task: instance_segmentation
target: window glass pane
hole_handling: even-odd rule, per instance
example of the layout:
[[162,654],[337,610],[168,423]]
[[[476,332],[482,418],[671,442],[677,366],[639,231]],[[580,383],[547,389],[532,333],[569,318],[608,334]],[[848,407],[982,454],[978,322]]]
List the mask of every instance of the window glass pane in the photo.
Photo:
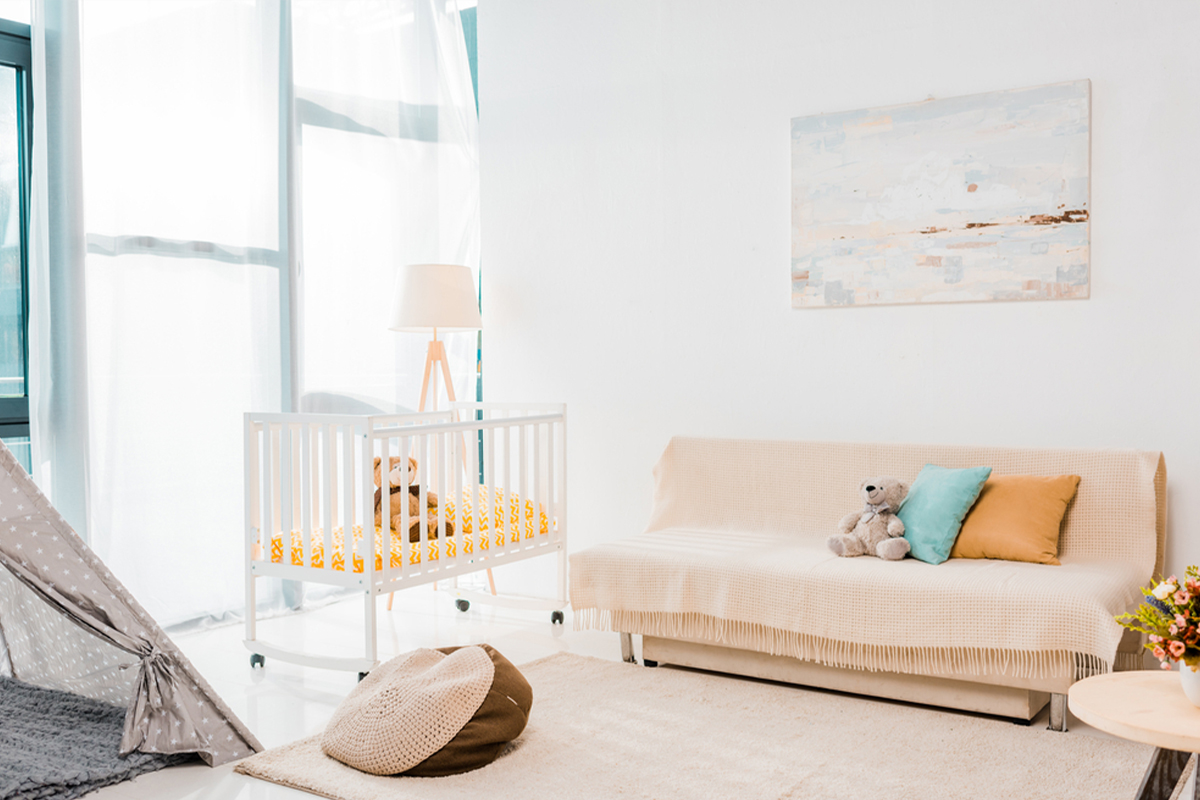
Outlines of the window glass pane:
[[6,437],[1,440],[8,448],[17,460],[27,472],[32,472],[31,442],[28,436],[20,436],[18,437]]
[[20,132],[18,116],[18,71],[13,67],[0,66],[0,396],[25,396],[24,336],[21,243],[20,164],[19,152]]
[[439,102],[437,75],[428,70],[412,69],[415,64],[430,65],[436,59],[430,24],[419,24],[416,15],[429,13],[426,3],[385,0],[356,0],[352,2],[332,3],[325,0],[296,0],[293,6],[294,80],[299,95],[330,93],[357,97],[435,105]]
[[[466,248],[469,228],[477,220],[469,203],[451,204],[450,200],[470,198],[475,186],[465,169],[454,169],[456,150],[434,143],[308,127],[304,129],[302,213],[305,261],[303,370],[305,391],[343,393],[417,407],[429,334],[397,333],[388,329],[395,275],[400,266],[411,263],[477,263],[478,254]],[[474,399],[476,334],[472,332],[440,334],[446,344],[457,399]]]
[[140,236],[216,243],[223,246],[279,249],[278,141],[279,137],[279,4],[240,0],[107,0],[82,3],[83,135],[87,234],[105,236]]
[[31,0],[0,0],[0,18],[26,24],[31,24]]

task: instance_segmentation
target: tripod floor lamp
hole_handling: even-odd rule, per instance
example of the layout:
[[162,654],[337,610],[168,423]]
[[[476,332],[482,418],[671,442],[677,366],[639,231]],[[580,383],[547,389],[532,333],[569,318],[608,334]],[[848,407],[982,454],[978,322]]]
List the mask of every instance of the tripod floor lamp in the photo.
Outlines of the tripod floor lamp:
[[437,385],[439,373],[444,382],[448,398],[451,402],[456,401],[444,343],[437,338],[439,333],[481,330],[482,325],[474,283],[470,269],[464,266],[439,264],[414,264],[403,267],[397,284],[390,331],[433,333],[428,346],[418,411],[424,411],[429,400],[432,376],[432,409],[437,410]]
[[[444,383],[448,400],[453,403],[456,399],[444,343],[438,339],[438,333],[481,330],[482,325],[475,286],[470,269],[465,266],[442,264],[413,264],[402,268],[397,281],[390,331],[432,333],[427,350],[418,410],[423,412],[432,400],[432,410],[437,410],[439,374]],[[492,595],[496,593],[492,571],[488,569],[487,574]],[[387,609],[392,609],[393,597],[389,595]],[[465,445],[463,449],[465,468]]]

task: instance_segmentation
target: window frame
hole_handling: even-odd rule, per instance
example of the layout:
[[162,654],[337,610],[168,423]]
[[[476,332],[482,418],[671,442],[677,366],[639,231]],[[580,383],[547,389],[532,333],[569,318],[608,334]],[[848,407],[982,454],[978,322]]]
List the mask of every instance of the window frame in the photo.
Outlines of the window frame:
[[18,146],[20,181],[19,197],[22,353],[24,395],[20,397],[0,397],[0,438],[30,437],[29,400],[29,285],[28,281],[31,166],[33,142],[33,105],[31,27],[26,24],[0,19],[0,65],[16,69],[19,88],[17,102],[18,125],[22,134]]

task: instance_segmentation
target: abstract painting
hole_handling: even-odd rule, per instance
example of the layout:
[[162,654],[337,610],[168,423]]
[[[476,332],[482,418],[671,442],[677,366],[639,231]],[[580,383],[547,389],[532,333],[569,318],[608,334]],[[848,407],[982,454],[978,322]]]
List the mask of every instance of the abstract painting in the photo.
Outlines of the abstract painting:
[[1087,298],[1089,293],[1089,240],[1090,80],[792,119],[791,127],[792,169],[792,304],[794,308],[861,305]]

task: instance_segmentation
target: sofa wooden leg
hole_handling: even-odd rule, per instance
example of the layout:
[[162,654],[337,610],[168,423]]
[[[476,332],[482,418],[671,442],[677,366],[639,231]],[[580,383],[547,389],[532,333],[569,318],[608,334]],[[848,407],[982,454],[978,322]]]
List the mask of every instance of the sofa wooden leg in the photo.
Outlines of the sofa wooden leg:
[[1066,713],[1067,711],[1067,696],[1064,694],[1052,693],[1050,699],[1050,717],[1048,730],[1063,732],[1067,731]]
[[622,632],[620,634],[621,656],[623,661],[627,663],[636,663],[633,646],[632,634]]

